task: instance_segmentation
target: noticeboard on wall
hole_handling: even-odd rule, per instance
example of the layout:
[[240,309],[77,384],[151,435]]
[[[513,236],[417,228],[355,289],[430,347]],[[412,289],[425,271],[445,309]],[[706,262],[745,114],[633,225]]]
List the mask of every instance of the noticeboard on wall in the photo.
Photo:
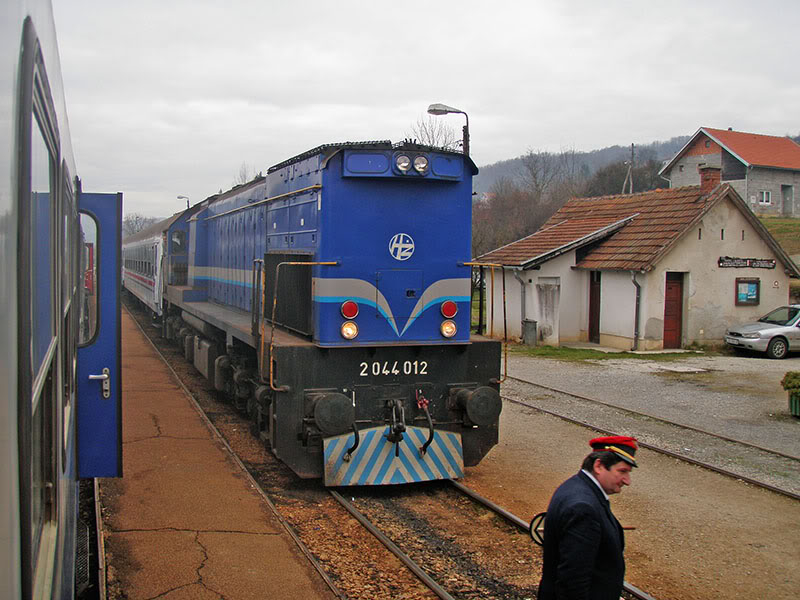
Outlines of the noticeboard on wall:
[[736,278],[735,283],[735,303],[737,306],[758,305],[760,301],[760,279],[756,278]]

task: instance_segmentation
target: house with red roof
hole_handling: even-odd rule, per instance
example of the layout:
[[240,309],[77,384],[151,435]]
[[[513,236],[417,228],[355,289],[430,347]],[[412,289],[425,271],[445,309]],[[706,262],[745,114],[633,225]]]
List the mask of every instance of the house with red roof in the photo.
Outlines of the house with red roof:
[[670,188],[700,184],[698,167],[709,166],[721,168],[721,182],[730,184],[756,214],[800,218],[800,146],[789,138],[701,127],[678,153],[661,169],[660,174],[670,181]]
[[694,343],[721,343],[727,326],[754,319],[789,301],[789,278],[800,278],[800,270],[756,217],[730,183],[720,183],[720,168],[702,167],[701,184],[632,194],[572,199],[555,213],[537,232],[479,257],[477,261],[501,266],[503,281],[497,276],[487,295],[487,314],[496,335],[503,330],[503,286],[506,298],[505,315],[508,335],[518,338],[536,322],[537,343],[554,345],[587,341],[624,350],[647,350],[682,347]]

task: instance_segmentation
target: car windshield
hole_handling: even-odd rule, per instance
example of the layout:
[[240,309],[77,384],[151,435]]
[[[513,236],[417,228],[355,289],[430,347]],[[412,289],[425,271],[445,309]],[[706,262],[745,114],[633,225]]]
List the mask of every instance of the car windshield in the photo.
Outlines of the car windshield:
[[786,325],[795,319],[800,309],[787,306],[785,307],[781,307],[772,311],[759,319],[759,322],[763,322],[778,325]]

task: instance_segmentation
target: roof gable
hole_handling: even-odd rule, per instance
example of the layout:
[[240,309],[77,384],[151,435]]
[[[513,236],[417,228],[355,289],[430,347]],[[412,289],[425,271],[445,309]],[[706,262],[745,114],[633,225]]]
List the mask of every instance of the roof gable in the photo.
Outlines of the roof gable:
[[788,137],[772,136],[705,127],[701,127],[678,153],[661,169],[660,174],[670,171],[676,162],[694,148],[700,138],[707,138],[732,155],[746,166],[754,166],[779,169],[800,170],[800,146]]

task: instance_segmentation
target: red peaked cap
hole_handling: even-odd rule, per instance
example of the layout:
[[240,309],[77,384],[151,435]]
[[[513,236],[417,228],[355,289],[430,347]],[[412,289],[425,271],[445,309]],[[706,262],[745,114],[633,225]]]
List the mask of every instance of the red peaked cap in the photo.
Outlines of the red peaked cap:
[[610,451],[615,453],[623,460],[634,467],[638,467],[634,457],[638,446],[636,438],[627,436],[608,436],[595,438],[588,442],[594,451]]

